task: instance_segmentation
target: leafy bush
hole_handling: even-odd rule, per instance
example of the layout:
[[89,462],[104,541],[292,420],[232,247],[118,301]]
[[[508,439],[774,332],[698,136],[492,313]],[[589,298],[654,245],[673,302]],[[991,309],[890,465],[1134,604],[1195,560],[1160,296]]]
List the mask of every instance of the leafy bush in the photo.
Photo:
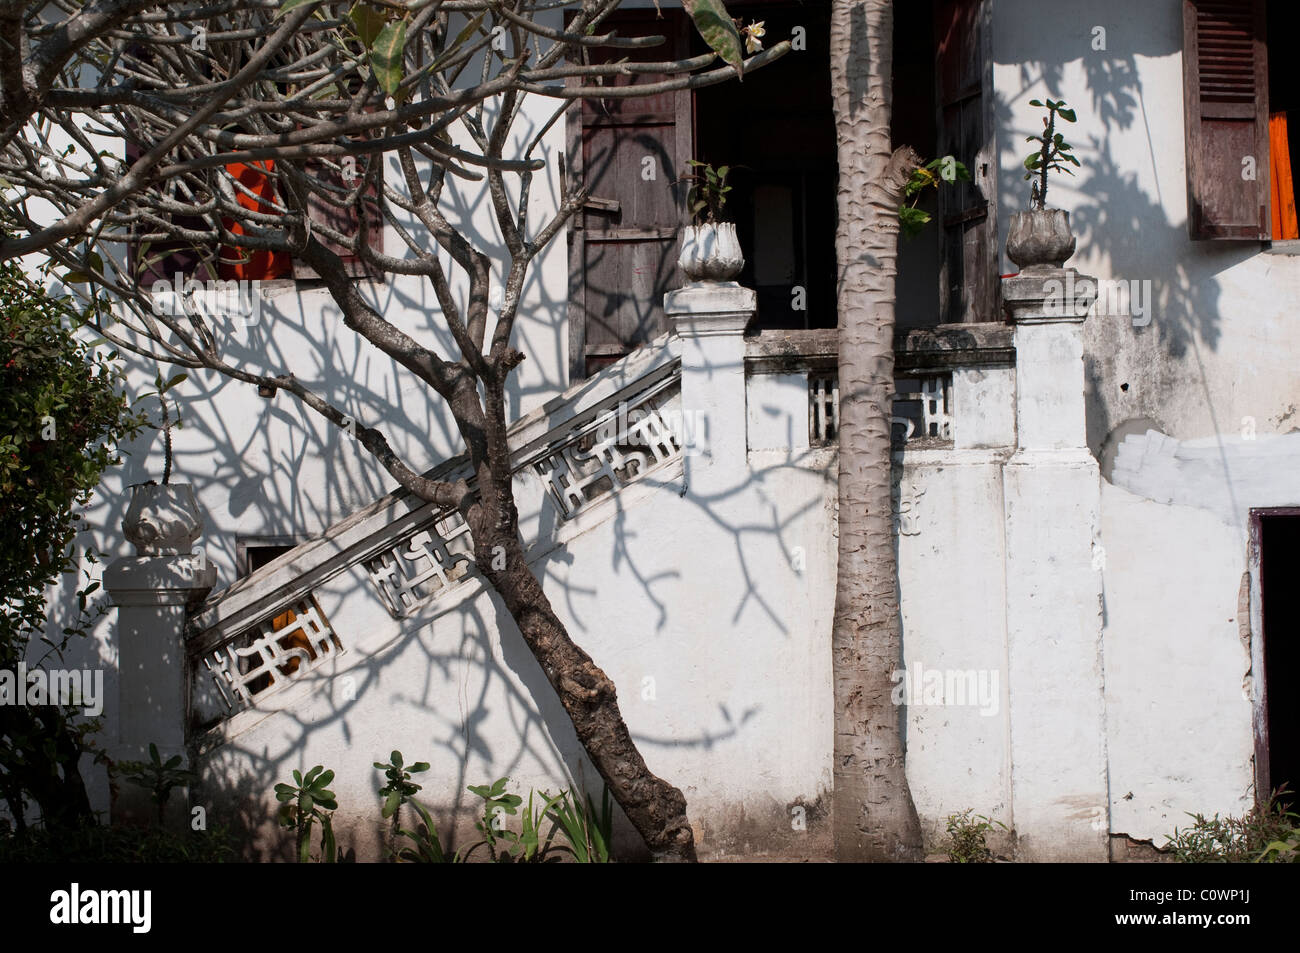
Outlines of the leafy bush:
[[[612,825],[612,807],[608,790],[604,791],[601,811],[598,815],[588,795],[581,804],[567,789],[552,797],[546,792],[531,791],[522,814],[517,810],[524,804],[522,797],[505,792],[508,778],[500,778],[491,785],[471,786],[467,789],[484,800],[484,813],[476,825],[485,838],[466,852],[466,856],[479,846],[486,846],[493,862],[551,862],[561,859],[557,852],[565,852],[581,863],[609,862]],[[516,832],[506,826],[506,817],[520,816],[520,830]],[[548,819],[551,823],[549,831],[542,837],[543,824]],[[565,843],[554,844],[557,833]]]
[[[59,656],[73,636],[86,636],[95,616],[105,611],[103,605],[88,613],[88,597],[100,587],[87,576],[77,594],[79,615],[57,636],[46,635],[46,591],[61,575],[76,573],[73,544],[85,521],[81,512],[106,468],[119,462],[117,443],[142,429],[146,419],[132,410],[124,393],[124,378],[113,353],[102,354],[76,336],[83,318],[67,299],[50,296],[14,263],[0,263],[0,668],[13,671],[21,661],[38,668],[50,655]],[[90,740],[100,726],[69,706],[0,704],[0,793],[21,833],[29,805],[35,804],[45,825],[60,829],[94,823],[79,766],[83,753],[104,760]],[[41,659],[29,660],[29,644],[37,637],[50,647]]]
[[946,850],[949,861],[955,863],[993,863],[996,858],[987,843],[987,834],[996,828],[1005,831],[1010,830],[1005,824],[983,815],[972,815],[974,809],[968,809],[962,813],[948,815],[947,828],[948,842]]
[[280,783],[275,786],[276,797],[282,804],[279,813],[280,824],[295,831],[298,863],[310,862],[310,839],[312,826],[319,821],[322,829],[320,863],[336,863],[339,857],[332,824],[332,812],[338,808],[335,794],[326,787],[335,778],[335,772],[319,765],[312,768],[305,777],[297,769],[292,772],[293,784]]
[[175,787],[191,785],[196,779],[195,772],[180,767],[183,760],[180,755],[175,755],[163,763],[155,743],[149,743],[150,761],[119,761],[115,766],[116,772],[132,784],[149,790],[157,811],[157,822],[161,826],[164,820],[166,806]]
[[20,834],[0,827],[0,863],[222,863],[237,861],[234,839],[228,830],[219,826],[207,831],[177,833],[163,829],[89,825],[58,830],[31,828]]
[[1188,828],[1175,830],[1164,845],[1176,861],[1188,863],[1295,862],[1300,841],[1300,815],[1289,811],[1282,800],[1286,792],[1284,788],[1276,791],[1262,804],[1257,804],[1241,817],[1215,815],[1208,819],[1200,814],[1188,814],[1194,821]]

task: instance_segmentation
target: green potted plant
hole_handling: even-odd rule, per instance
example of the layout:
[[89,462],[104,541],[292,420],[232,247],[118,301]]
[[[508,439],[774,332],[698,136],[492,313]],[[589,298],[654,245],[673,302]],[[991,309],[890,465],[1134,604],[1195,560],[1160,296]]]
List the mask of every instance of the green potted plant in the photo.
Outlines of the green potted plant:
[[1008,257],[1018,265],[1023,273],[1060,269],[1076,249],[1076,238],[1071,234],[1068,211],[1047,207],[1048,175],[1052,170],[1074,175],[1071,166],[1079,167],[1081,162],[1072,154],[1072,147],[1056,129],[1058,119],[1070,123],[1076,122],[1076,114],[1062,101],[1042,101],[1035,99],[1029,105],[1047,109],[1047,115],[1043,118],[1044,130],[1041,135],[1027,137],[1026,141],[1037,143],[1039,147],[1024,160],[1025,180],[1032,180],[1030,209],[1013,215],[1009,227],[1007,243]]
[[698,171],[683,176],[683,180],[692,182],[686,201],[696,223],[684,229],[679,266],[692,282],[708,281],[721,282],[734,280],[744,266],[744,259],[734,224],[720,220],[731,188],[726,182],[732,168],[726,166],[714,167],[707,163],[692,159],[688,163]]
[[135,546],[138,556],[186,555],[190,553],[194,542],[202,532],[202,520],[191,484],[170,485],[172,463],[171,422],[165,393],[186,379],[187,374],[181,374],[164,383],[158,374],[155,383],[157,391],[143,396],[158,396],[162,409],[162,426],[164,441],[164,467],[161,485],[152,481],[131,486],[132,498],[122,522],[124,535]]

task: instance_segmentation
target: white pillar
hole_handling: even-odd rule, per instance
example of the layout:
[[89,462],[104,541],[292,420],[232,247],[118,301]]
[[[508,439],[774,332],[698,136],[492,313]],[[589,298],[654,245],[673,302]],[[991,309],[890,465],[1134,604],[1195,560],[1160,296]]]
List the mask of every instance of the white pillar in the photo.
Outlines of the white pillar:
[[698,422],[685,459],[688,493],[703,497],[737,488],[747,479],[746,414],[743,331],[756,312],[756,293],[733,282],[699,282],[665,294],[665,311],[681,341],[681,406],[685,419]]
[[[198,604],[216,583],[216,570],[199,555],[142,555],[117,559],[104,570],[104,585],[118,611],[119,699],[118,710],[119,728],[118,743],[112,754],[114,760],[148,760],[148,744],[155,743],[163,762],[178,754],[187,766],[186,739],[188,677],[184,635],[187,607]],[[121,779],[111,809],[112,823],[148,823],[156,814],[148,792]],[[188,824],[187,791],[174,790],[168,805],[167,824]],[[196,526],[187,539],[184,530],[172,534],[171,540],[157,540],[151,545],[136,543],[138,552],[152,553],[169,548],[164,544],[184,539],[184,549],[199,534]]]
[[1102,659],[1101,566],[1093,551],[1099,525],[1100,481],[1098,465],[1086,447],[1082,323],[1074,270],[1052,269],[1003,281],[1003,296],[1008,315],[1015,327],[1017,449],[1004,468],[1008,646],[1013,818],[1022,860],[1107,861],[1109,832],[1104,692]]

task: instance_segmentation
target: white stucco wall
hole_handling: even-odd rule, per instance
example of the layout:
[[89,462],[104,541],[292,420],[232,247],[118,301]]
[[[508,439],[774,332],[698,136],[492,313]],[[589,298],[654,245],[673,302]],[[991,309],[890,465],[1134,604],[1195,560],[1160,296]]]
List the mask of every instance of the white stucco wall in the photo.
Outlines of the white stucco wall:
[[[1291,368],[1300,339],[1294,304],[1300,294],[1300,257],[1270,252],[1258,242],[1195,242],[1188,236],[1182,57],[1181,0],[1112,0],[1044,5],[1026,0],[997,0],[992,5],[996,136],[1000,155],[999,224],[1003,249],[1010,215],[1028,207],[1029,183],[1024,181],[1022,161],[1031,148],[1024,137],[1040,131],[1042,110],[1028,105],[1030,99],[1064,99],[1078,111],[1078,123],[1061,128],[1083,165],[1075,177],[1055,176],[1049,186],[1049,205],[1069,210],[1079,249],[1069,264],[1097,278],[1150,281],[1155,302],[1139,327],[1126,315],[1098,316],[1086,326],[1090,448],[1100,456],[1108,434],[1125,423],[1142,417],[1170,435],[1183,439],[1240,432],[1283,433],[1295,428],[1300,385]],[[1105,29],[1105,50],[1093,50],[1097,27]],[[1003,273],[1016,266],[1004,258]]]

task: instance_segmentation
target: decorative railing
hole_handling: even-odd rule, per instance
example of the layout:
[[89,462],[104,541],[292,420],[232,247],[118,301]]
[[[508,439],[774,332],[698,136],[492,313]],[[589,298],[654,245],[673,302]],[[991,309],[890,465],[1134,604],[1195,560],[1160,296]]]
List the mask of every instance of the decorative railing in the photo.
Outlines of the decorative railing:
[[[896,447],[920,448],[952,445],[955,419],[954,372],[956,368],[1013,366],[1015,356],[1010,326],[997,324],[954,325],[900,332],[895,339],[895,392],[891,395],[893,441]],[[746,361],[748,373],[806,374],[808,401],[808,445],[815,448],[836,446],[839,434],[839,393],[836,330],[764,332],[748,341]]]
[[[913,378],[895,378],[896,391],[891,396],[893,411],[891,419],[894,444],[913,443],[920,439],[946,442],[952,438],[952,374],[940,374]],[[832,371],[811,371],[808,376],[809,404],[809,445],[813,447],[828,447],[838,444],[839,422],[839,396],[838,375]]]
[[[202,732],[251,709],[343,653],[354,637],[331,626],[316,597],[339,574],[361,567],[378,601],[396,621],[432,612],[460,597],[458,590],[478,579],[469,529],[461,515],[395,491],[210,598],[192,617],[187,628],[193,730]],[[539,479],[559,523],[570,522],[622,489],[680,461],[689,443],[688,411],[680,401],[680,349],[676,339],[665,336],[601,371],[510,427],[511,471]],[[954,368],[978,364],[1005,367],[1015,360],[1008,327],[971,325],[904,334],[896,344],[895,430],[899,441],[913,445],[951,442],[954,427]],[[765,333],[747,341],[746,372],[807,374],[809,445],[830,447],[839,437],[835,331]],[[436,479],[471,479],[467,461],[459,456],[429,472]]]
[[254,705],[256,700],[295,678],[301,677],[344,651],[343,645],[313,597],[309,596],[277,608],[253,625],[221,641],[207,640],[190,652],[200,676],[195,681],[191,707],[199,721],[208,721],[241,711]]
[[[427,504],[400,490],[376,502],[210,598],[191,619],[186,633],[190,669],[192,730],[203,731],[250,708],[345,651],[347,637],[333,629],[316,600],[316,593],[335,576],[361,564],[377,597],[394,619],[408,618],[452,597],[458,588],[476,577],[469,527],[459,513]],[[676,345],[665,336],[523,418],[511,427],[512,471],[539,475],[561,519],[566,521],[626,486],[681,458],[683,450],[680,403],[680,367]],[[438,479],[470,478],[466,459],[458,456],[430,473]]]

